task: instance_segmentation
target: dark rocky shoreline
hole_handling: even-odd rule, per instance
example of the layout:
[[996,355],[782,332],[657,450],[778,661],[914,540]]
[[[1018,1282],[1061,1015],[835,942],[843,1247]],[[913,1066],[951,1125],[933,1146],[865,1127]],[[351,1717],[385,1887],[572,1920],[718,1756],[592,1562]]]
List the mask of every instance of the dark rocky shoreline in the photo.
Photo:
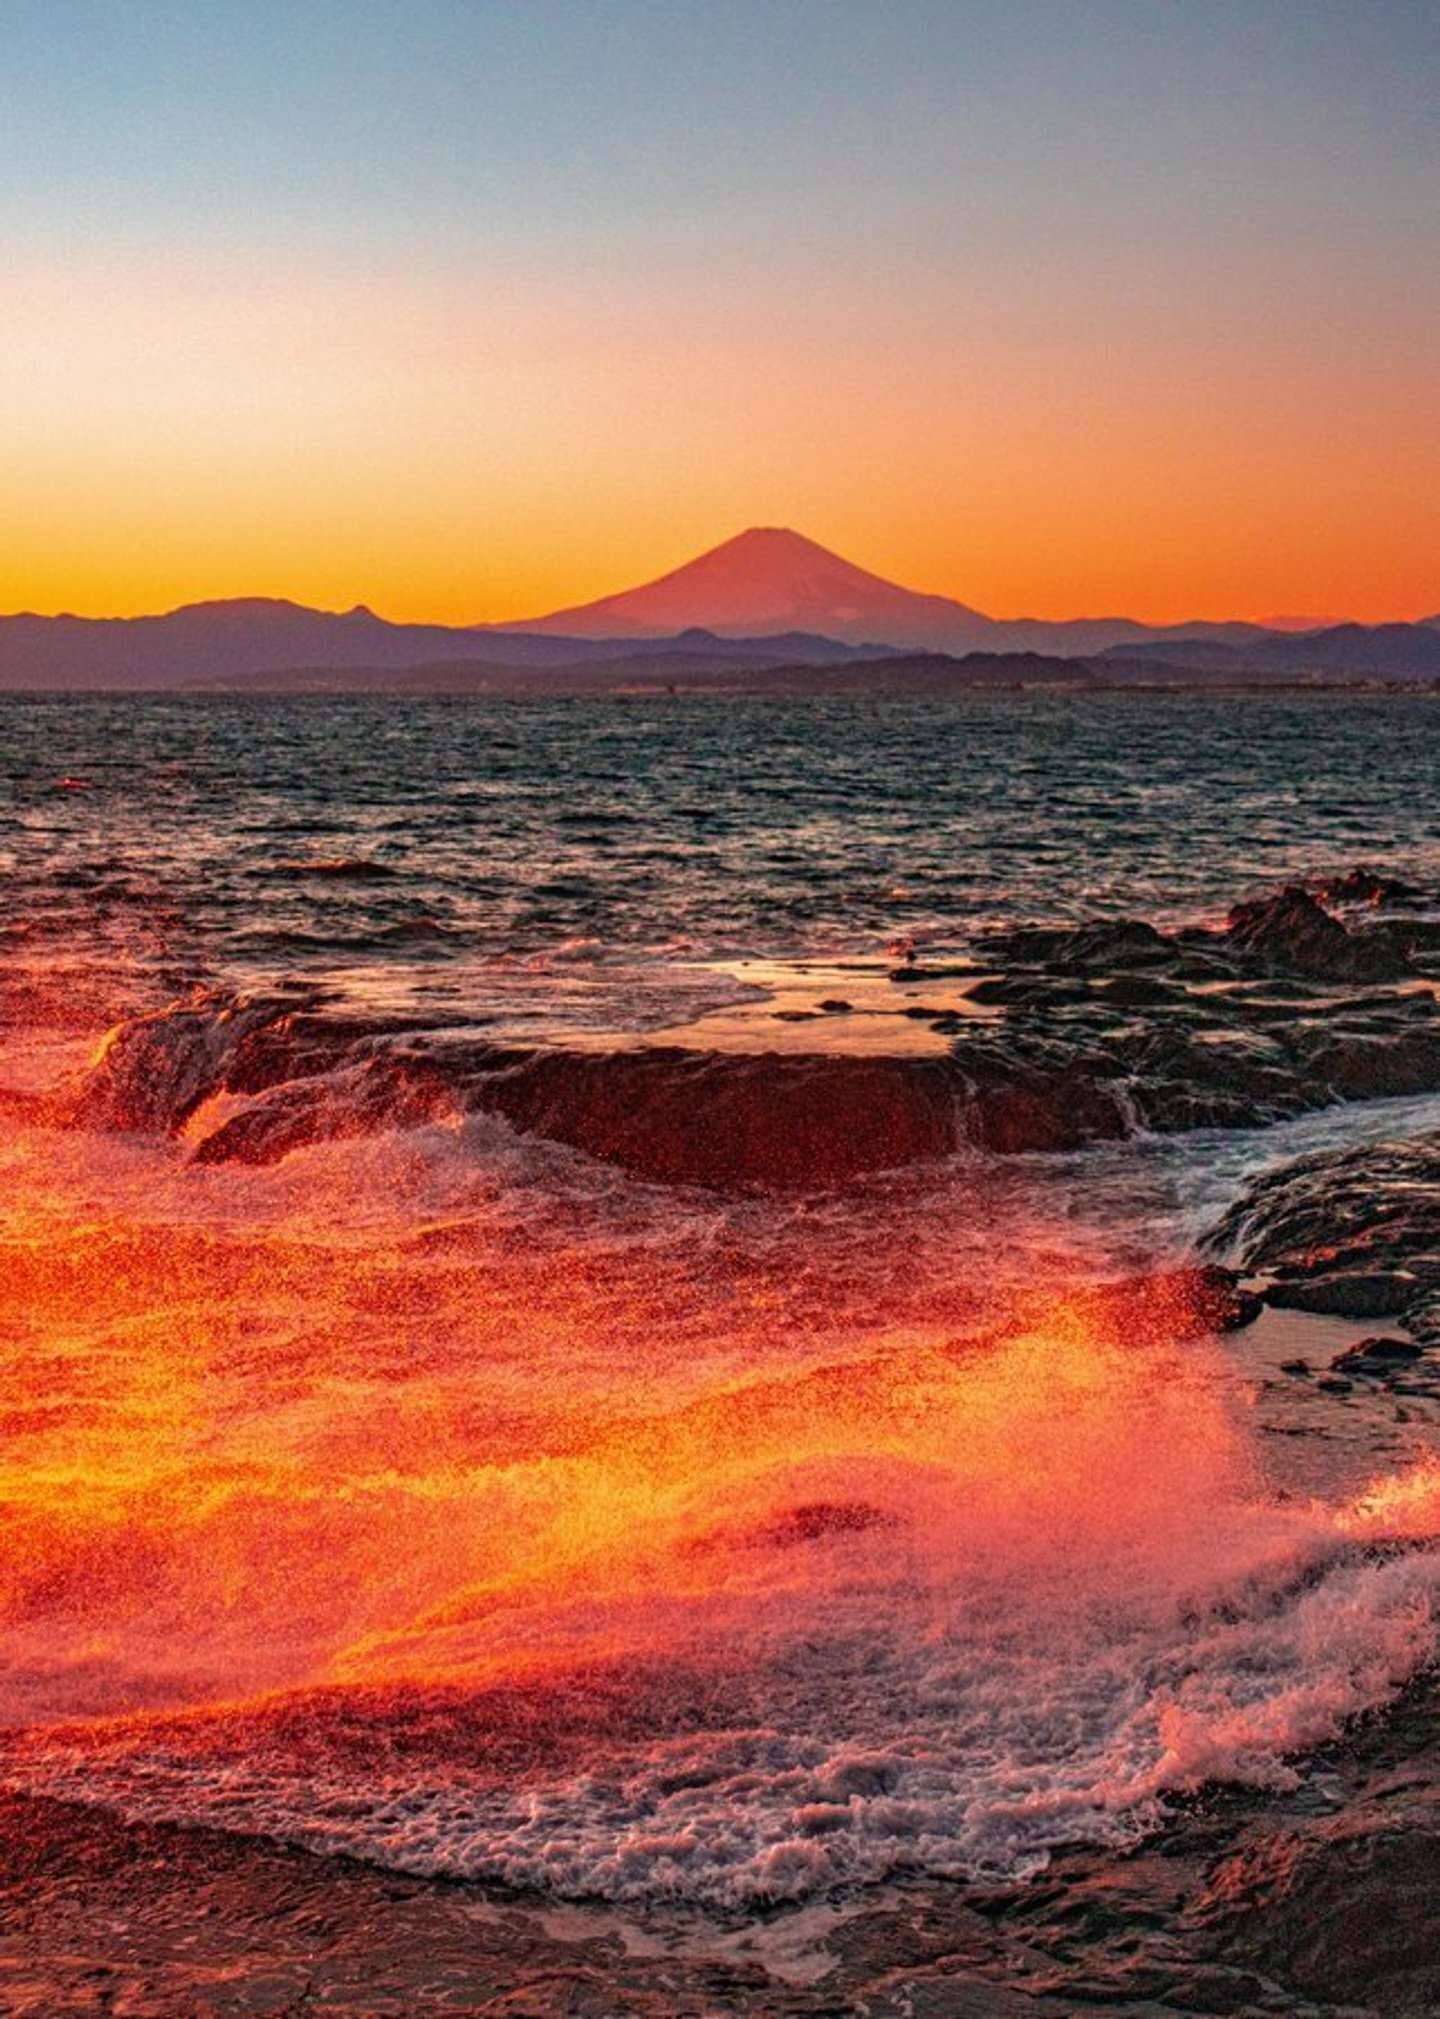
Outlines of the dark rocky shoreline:
[[[1223,930],[1196,926],[1168,935],[1139,920],[983,934],[961,964],[906,963],[892,971],[891,1046],[856,1048],[849,1003],[831,999],[784,1012],[788,1044],[781,1050],[769,1012],[754,1010],[743,1045],[712,1046],[703,1016],[675,1043],[622,1035],[605,1044],[524,1044],[432,1014],[361,1015],[331,992],[301,985],[249,996],[210,994],[121,1025],[84,1083],[52,1111],[76,1127],[175,1132],[190,1123],[198,1161],[267,1163],[317,1140],[486,1112],[659,1182],[782,1189],[818,1189],[970,1147],[997,1154],[1067,1151],[1141,1132],[1261,1127],[1336,1103],[1440,1091],[1440,923],[1410,886],[1357,869],[1322,886],[1332,909],[1298,885],[1234,908]],[[901,1039],[903,1024],[923,1023],[929,1049]],[[203,1114],[218,1096],[233,1097],[225,1114]]]

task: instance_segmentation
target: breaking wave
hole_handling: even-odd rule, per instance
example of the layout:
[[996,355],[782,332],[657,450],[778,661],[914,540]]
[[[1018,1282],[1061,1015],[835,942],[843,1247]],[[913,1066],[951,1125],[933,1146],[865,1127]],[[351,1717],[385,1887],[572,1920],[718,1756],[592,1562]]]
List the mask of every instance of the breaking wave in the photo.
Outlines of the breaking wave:
[[174,1142],[19,1129],[4,1148],[6,1261],[14,1298],[4,1492],[7,1784],[114,1806],[127,1815],[201,1820],[403,1868],[632,1901],[672,1896],[726,1910],[907,1872],[1015,1877],[1067,1842],[1128,1843],[1154,1825],[1168,1796],[1214,1779],[1285,1780],[1291,1756],[1388,1697],[1436,1652],[1440,1481],[1425,1459],[1359,1497],[1285,1495],[1261,1470],[1244,1385],[1179,1301],[1116,1278],[1112,1239],[1076,1218],[1065,1178],[964,1160],[826,1200],[764,1201],[666,1190],[474,1117],[303,1149],[271,1169],[196,1166]]

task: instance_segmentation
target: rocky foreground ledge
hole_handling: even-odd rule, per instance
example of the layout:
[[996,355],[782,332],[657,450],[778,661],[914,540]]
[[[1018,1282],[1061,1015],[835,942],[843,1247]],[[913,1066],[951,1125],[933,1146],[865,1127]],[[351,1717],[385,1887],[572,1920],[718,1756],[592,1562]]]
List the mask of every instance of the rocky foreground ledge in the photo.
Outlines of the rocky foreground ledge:
[[1143,1131],[1261,1126],[1336,1102],[1440,1091],[1440,917],[1424,892],[1359,869],[1312,891],[1295,886],[1234,908],[1225,926],[1165,933],[1138,919],[981,935],[963,962],[933,966],[913,958],[888,974],[890,1043],[875,1041],[875,1016],[833,996],[781,1012],[754,1006],[739,1044],[713,1045],[703,1016],[665,1042],[630,1033],[605,1044],[513,1043],[424,1014],[374,1017],[305,985],[252,996],[212,994],[119,1026],[85,1081],[54,1109],[55,1118],[97,1130],[186,1132],[198,1161],[267,1163],[322,1139],[493,1112],[524,1132],[573,1146],[653,1181],[814,1189],[971,1147],[997,1153],[1070,1150]]

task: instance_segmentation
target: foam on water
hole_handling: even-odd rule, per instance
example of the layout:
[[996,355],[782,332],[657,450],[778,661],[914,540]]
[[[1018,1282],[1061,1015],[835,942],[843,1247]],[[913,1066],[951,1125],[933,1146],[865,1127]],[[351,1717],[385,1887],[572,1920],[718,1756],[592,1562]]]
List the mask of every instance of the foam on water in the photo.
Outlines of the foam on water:
[[1086,1288],[1111,1265],[1115,1232],[1076,1218],[1072,1177],[961,1164],[824,1202],[726,1201],[638,1186],[595,1164],[474,1123],[319,1147],[266,1172],[196,1169],[169,1146],[15,1134],[4,1149],[12,1303],[4,1502],[7,1589],[6,1778],[15,1786],[245,1829],[397,1866],[632,1902],[670,1897],[726,1909],[906,1872],[1020,1875],[1064,1842],[1127,1843],[1153,1824],[1166,1795],[1213,1778],[1284,1780],[1291,1756],[1389,1695],[1436,1652],[1440,1486],[1420,1445],[1412,1472],[1362,1498],[1286,1499],[1264,1475],[1225,1355]]

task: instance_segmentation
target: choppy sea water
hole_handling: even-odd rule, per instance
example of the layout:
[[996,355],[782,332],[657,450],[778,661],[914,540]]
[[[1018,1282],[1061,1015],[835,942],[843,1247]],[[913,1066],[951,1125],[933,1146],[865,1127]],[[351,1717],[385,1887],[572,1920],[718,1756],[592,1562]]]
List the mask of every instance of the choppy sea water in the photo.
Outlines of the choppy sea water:
[[1158,923],[1221,910],[1245,890],[1344,859],[1431,867],[1440,854],[1436,696],[1140,697],[975,697],[955,706],[856,701],[657,700],[547,703],[461,700],[10,698],[0,708],[0,851],[10,883],[7,939],[46,958],[142,967],[163,987],[185,977],[390,965],[520,964],[588,971],[612,963],[873,952],[896,938],[953,946],[978,925],[1009,919],[1138,914]]
[[[6,1774],[13,1785],[257,1832],[406,1868],[643,1904],[678,1898],[729,1911],[906,1874],[1023,1876],[1062,1843],[1131,1843],[1177,1792],[1217,1777],[1278,1784],[1351,1713],[1381,1703],[1435,1654],[1440,1582],[1426,1425],[1279,1460],[1238,1349],[1156,1333],[1092,1287],[1180,1255],[1249,1171],[1293,1149],[1434,1123],[1433,1103],[1319,1115],[1267,1135],[1209,1134],[1054,1158],[959,1158],[815,1197],[769,1198],[654,1185],[482,1115],[307,1147],[264,1169],[193,1164],[184,1142],[13,1124],[0,1145],[3,1332]],[[1108,698],[898,704],[14,701],[3,710],[4,1083],[33,1086],[83,1059],[117,1018],[193,989],[307,976],[374,1004],[443,996],[459,1018],[520,1031],[669,1020],[725,991],[715,960],[872,956],[889,944],[958,947],[1000,918],[1209,916],[1253,886],[1362,859],[1432,877],[1440,854],[1433,700]]]

